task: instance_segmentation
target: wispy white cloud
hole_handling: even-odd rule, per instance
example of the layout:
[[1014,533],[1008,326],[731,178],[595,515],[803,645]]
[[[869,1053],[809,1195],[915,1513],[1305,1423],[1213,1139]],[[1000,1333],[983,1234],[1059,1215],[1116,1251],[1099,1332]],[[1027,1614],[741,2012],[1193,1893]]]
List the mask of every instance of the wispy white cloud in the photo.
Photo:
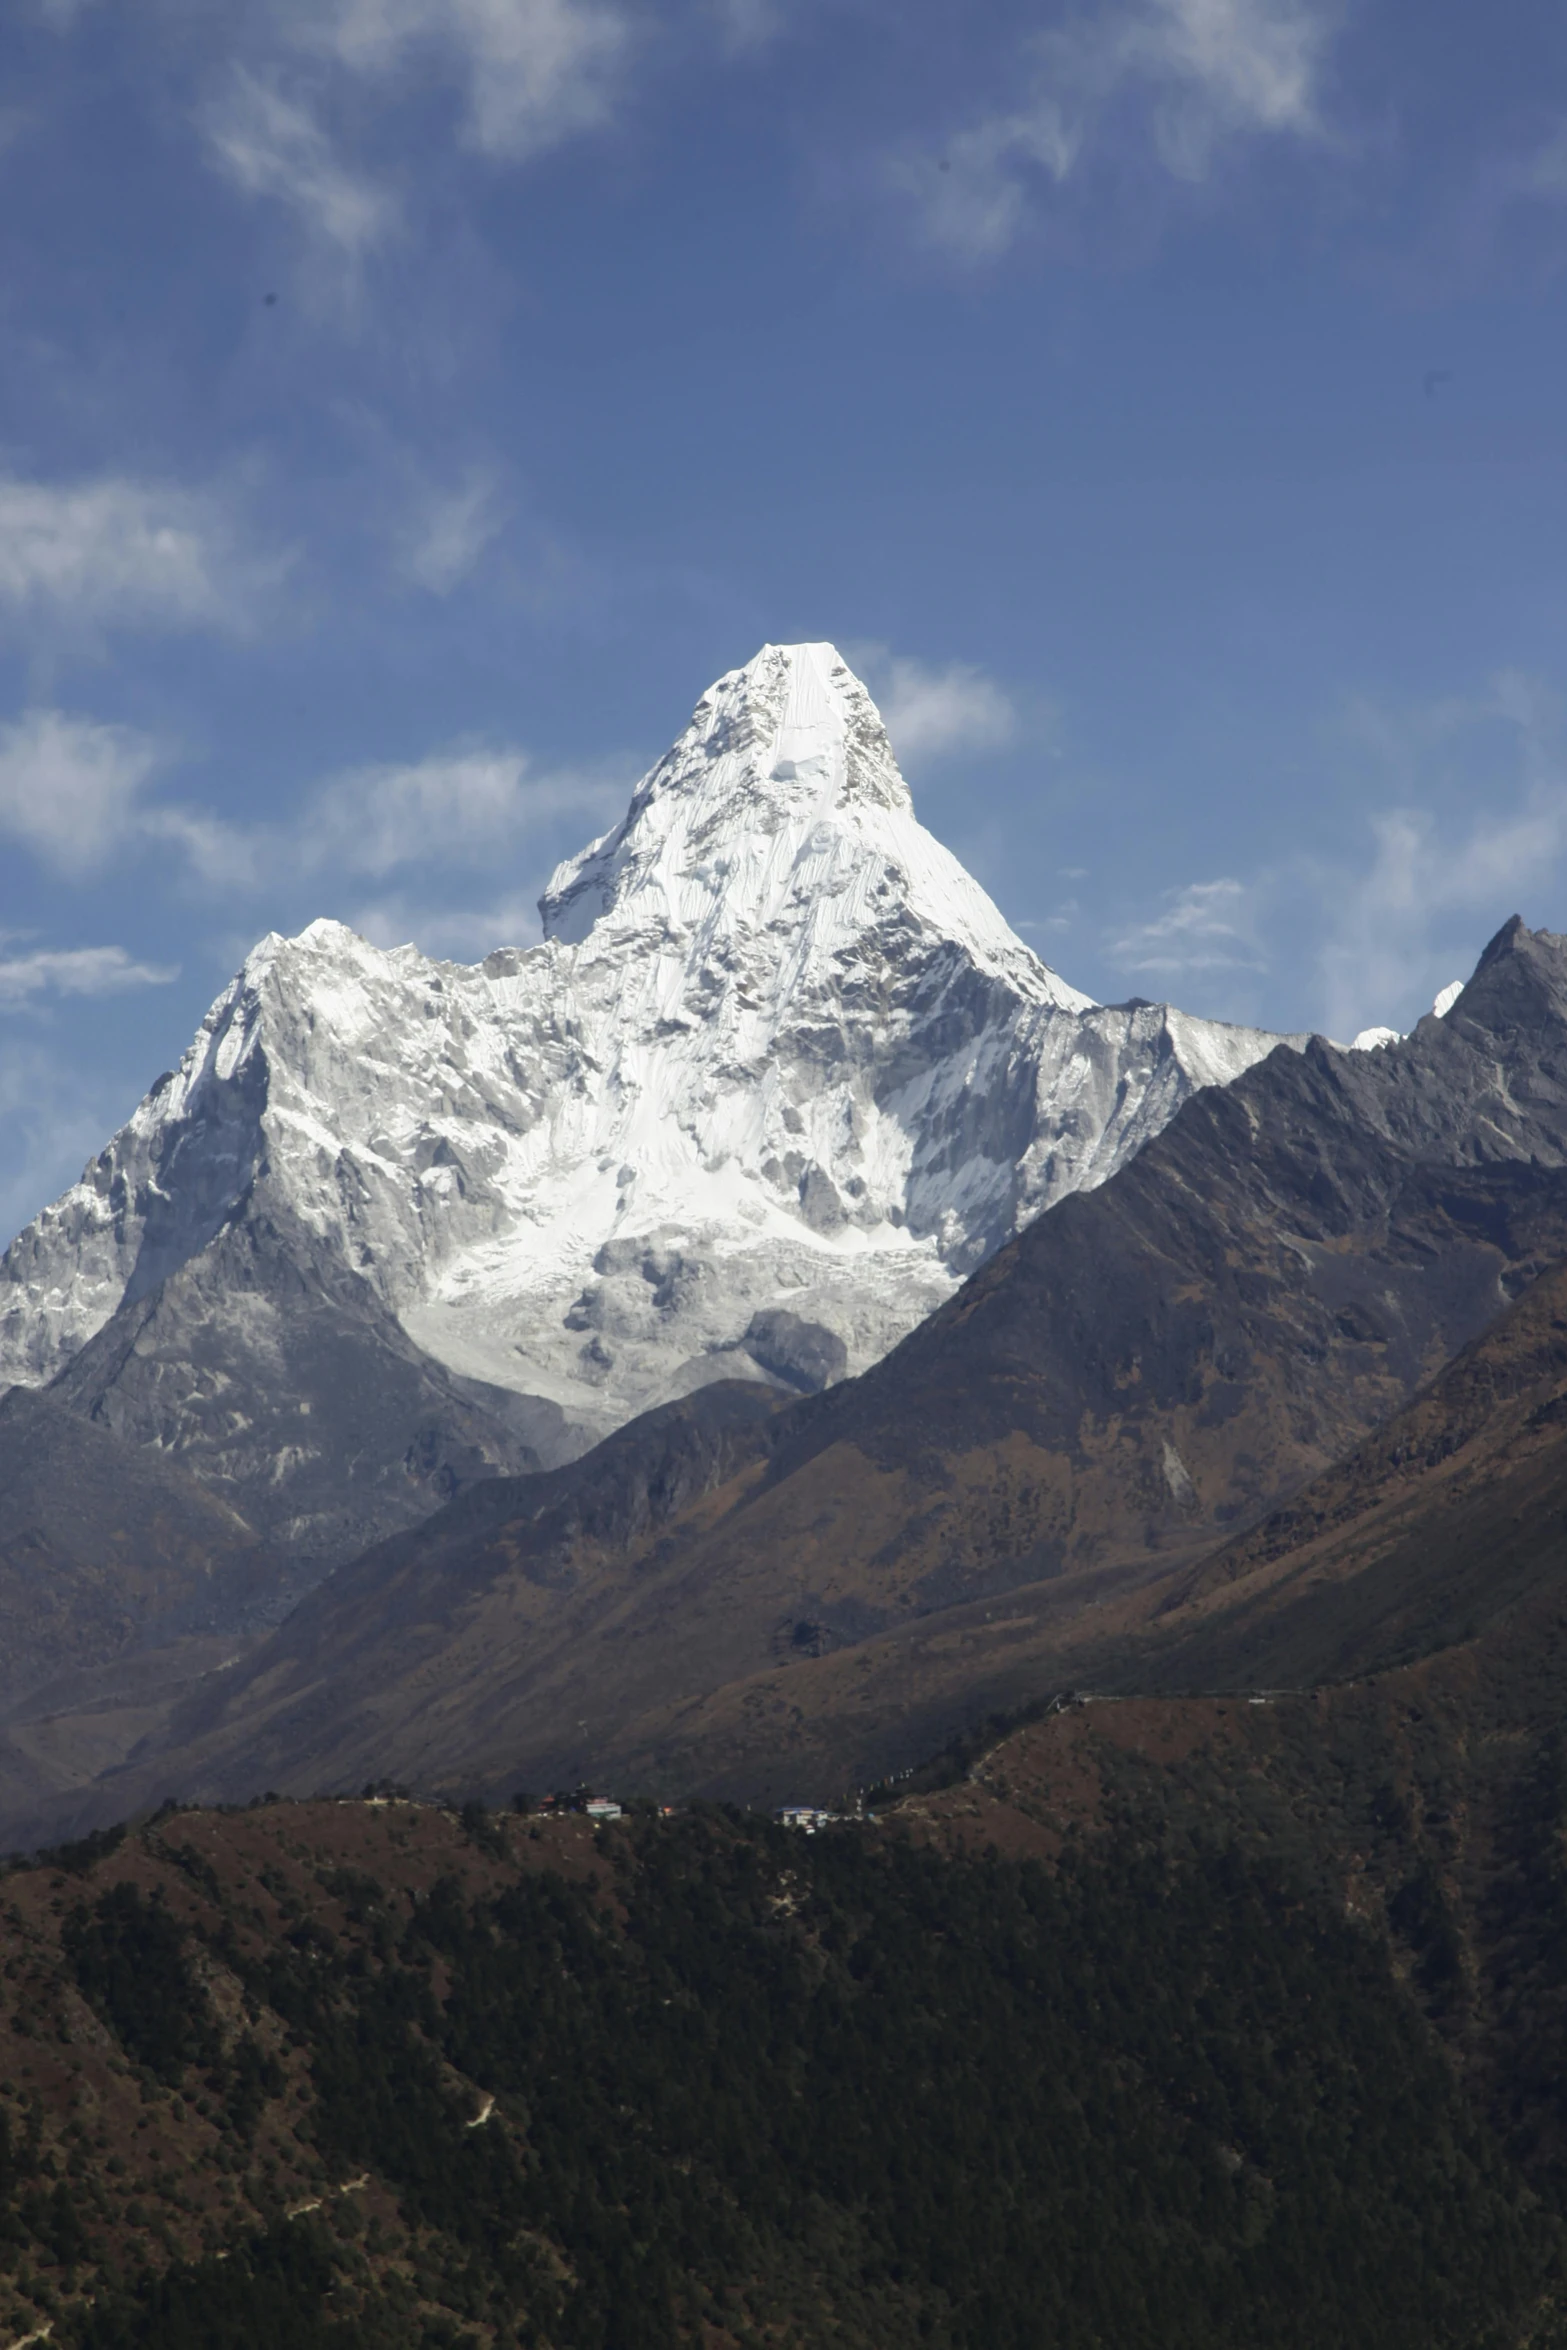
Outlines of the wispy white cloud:
[[330,137],[308,95],[285,88],[279,75],[235,64],[224,87],[202,110],[201,125],[217,167],[242,193],[278,202],[291,213],[317,249],[327,254],[352,281],[368,255],[394,232],[399,214],[394,196],[348,162]]
[[128,855],[153,847],[172,852],[175,862],[209,887],[240,888],[260,877],[267,860],[266,836],[256,829],[237,826],[204,810],[166,801],[148,803],[147,787],[167,756],[161,746],[134,729],[46,707],[33,709],[0,728],[0,833],[28,848],[44,866],[68,882],[88,882]]
[[150,795],[149,786],[165,758],[158,745],[131,729],[52,709],[35,709],[0,729],[0,834],[21,844],[62,879],[90,882],[116,863],[155,851],[205,890],[237,897],[335,875],[340,883],[491,871],[527,850],[553,822],[568,816],[590,834],[623,808],[627,788],[622,773],[538,769],[517,748],[469,742],[449,747],[419,761],[362,768],[331,777],[309,793],[287,822],[241,824],[202,807]]
[[1323,9],[1307,0],[1157,0],[1154,8],[1128,26],[1115,61],[1122,72],[1141,74],[1162,90],[1156,122],[1164,161],[1179,174],[1201,174],[1218,139],[1235,132],[1258,131],[1308,136],[1321,134],[1316,82],[1331,23]]
[[1132,926],[1111,942],[1110,952],[1118,966],[1130,972],[1168,979],[1227,970],[1261,971],[1265,966],[1257,940],[1254,888],[1228,876],[1166,891],[1163,912],[1144,923]]
[[1429,809],[1395,809],[1370,819],[1371,857],[1363,873],[1342,891],[1320,961],[1326,1030],[1340,1037],[1383,1019],[1408,1022],[1453,975],[1456,961],[1469,969],[1486,938],[1511,912],[1535,908],[1542,889],[1558,876],[1567,846],[1567,787],[1537,788],[1501,820],[1468,826],[1457,838]]
[[732,53],[754,52],[766,46],[785,30],[785,18],[778,0],[709,0],[726,46]]
[[139,630],[241,626],[260,596],[283,569],[245,551],[224,503],[212,496],[120,476],[52,484],[0,473],[0,604],[16,614],[92,628],[112,627]]
[[352,927],[374,944],[387,949],[413,941],[426,953],[463,962],[477,961],[501,947],[524,947],[537,943],[542,935],[535,895],[512,892],[474,907],[435,906],[413,893],[395,893],[359,904],[346,917]]
[[69,880],[85,880],[103,869],[121,850],[137,825],[139,795],[158,758],[155,746],[132,730],[41,708],[0,729],[0,831],[25,845],[47,866]]
[[849,657],[871,684],[896,754],[911,765],[957,753],[996,749],[1011,740],[1017,731],[1017,713],[1006,692],[977,666],[961,663],[939,666],[891,653],[884,645],[853,646]]
[[[1536,922],[1567,880],[1567,762],[1555,699],[1534,680],[1506,673],[1483,696],[1401,713],[1360,708],[1353,722],[1401,796],[1368,817],[1368,852],[1351,871],[1313,872],[1326,920],[1318,965],[1325,1027],[1343,1037],[1376,1022],[1407,1026],[1445,982],[1466,975],[1485,939],[1515,910]],[[1471,768],[1480,743],[1484,789],[1464,798],[1480,812],[1454,820],[1452,791],[1445,807],[1413,798],[1432,767]]]
[[506,524],[506,500],[497,475],[489,468],[474,468],[456,488],[423,492],[416,500],[399,538],[399,568],[407,579],[434,595],[447,596],[470,574]]
[[11,1006],[43,994],[96,997],[171,983],[178,975],[178,967],[138,961],[118,944],[62,950],[37,949],[18,954],[0,948],[0,1006]]
[[458,746],[411,764],[357,770],[328,782],[312,799],[297,829],[303,854],[311,865],[378,880],[410,868],[477,868],[518,849],[549,820],[570,812],[591,827],[619,810],[625,802],[625,784],[570,772],[536,773],[520,750],[491,746]]
[[277,867],[279,834],[275,829],[235,823],[199,806],[165,802],[138,809],[130,837],[140,844],[153,846],[172,855],[173,862],[206,890],[225,892],[246,891],[264,882]]
[[359,319],[372,259],[417,226],[413,184],[388,117],[405,101],[436,88],[460,92],[460,143],[493,161],[514,163],[552,148],[607,120],[626,86],[625,68],[638,38],[637,19],[611,0],[269,0],[250,17],[246,46],[196,112],[211,162],[234,187],[289,214],[306,243],[306,289],[320,310],[347,293],[346,319]]
[[466,139],[489,156],[513,160],[545,150],[606,119],[619,92],[634,36],[632,15],[609,0],[339,0],[336,6],[297,20],[299,38],[358,76],[390,77],[421,55],[445,62],[466,88]]
[[[1549,920],[1567,892],[1567,744],[1558,700],[1537,681],[1507,673],[1482,693],[1403,710],[1359,702],[1340,720],[1338,758],[1348,755],[1362,814],[1336,856],[1293,854],[1273,866],[1170,890],[1150,919],[1127,925],[1107,943],[1112,962],[1130,974],[1148,974],[1176,993],[1206,976],[1267,972],[1273,939],[1288,940],[1288,960],[1305,974],[1304,1000],[1286,1009],[1285,1020],[1344,1040],[1375,1026],[1406,1030],[1446,984],[1468,975],[1487,938],[1515,911],[1534,923]],[[1246,1016],[1251,990],[1242,985],[1232,1016]]]
[[1269,137],[1311,141],[1324,137],[1320,77],[1336,20],[1323,0],[1121,0],[1038,34],[1028,46],[1024,63],[1025,99],[967,124],[947,141],[935,172],[925,149],[893,158],[888,169],[896,185],[916,199],[928,238],[963,258],[995,256],[1013,242],[1040,191],[1060,188],[1112,145],[1128,140],[1173,178],[1193,183],[1207,178],[1221,149],[1243,138]]

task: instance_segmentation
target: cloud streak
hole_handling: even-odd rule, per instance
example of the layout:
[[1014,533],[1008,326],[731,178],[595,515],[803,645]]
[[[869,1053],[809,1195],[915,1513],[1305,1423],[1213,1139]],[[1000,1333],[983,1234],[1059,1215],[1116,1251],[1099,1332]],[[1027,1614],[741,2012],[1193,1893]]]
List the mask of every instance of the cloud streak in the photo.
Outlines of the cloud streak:
[[514,161],[540,152],[604,121],[620,91],[622,70],[634,38],[630,16],[607,0],[343,0],[305,37],[353,74],[386,78],[405,71],[422,55],[442,62],[466,87],[465,137],[470,145],[492,158]]
[[48,868],[69,882],[90,880],[119,854],[139,823],[138,797],[157,760],[155,745],[128,729],[41,708],[0,729],[0,832],[26,846]]
[[1166,891],[1166,911],[1143,924],[1134,926],[1111,942],[1110,952],[1120,967],[1135,973],[1170,978],[1224,971],[1259,971],[1265,968],[1256,937],[1254,889],[1229,876]]
[[496,746],[457,746],[415,763],[359,769],[330,781],[312,797],[297,829],[307,865],[381,881],[401,870],[431,868],[481,869],[517,847],[548,820],[565,813],[580,814],[590,825],[622,808],[626,785],[571,773],[536,774],[523,752]]
[[497,477],[487,468],[475,468],[455,489],[430,493],[420,500],[401,536],[398,567],[410,582],[435,596],[447,597],[469,576],[506,525],[505,501]]
[[[289,821],[264,825],[235,824],[202,807],[150,796],[163,756],[156,743],[130,729],[45,707],[0,728],[0,831],[62,880],[83,885],[136,858],[155,853],[204,891],[242,899],[263,891],[313,883],[390,885],[388,894],[365,909],[370,934],[437,935],[453,950],[460,939],[482,953],[497,940],[535,934],[531,904],[508,895],[489,913],[433,908],[428,884],[442,876],[489,875],[526,853],[546,828],[567,815],[587,833],[601,830],[624,806],[627,787],[622,773],[539,770],[514,747],[471,742],[452,745],[419,761],[354,769],[318,784]],[[31,957],[25,968],[55,975],[36,982],[79,994],[66,966]],[[23,963],[17,964],[10,995],[27,992]],[[105,961],[91,967],[106,988],[115,974]],[[125,985],[151,983],[126,967]]]
[[80,997],[98,997],[171,982],[178,977],[178,967],[139,962],[117,944],[64,950],[36,950],[19,955],[0,950],[0,1007],[8,1008],[46,993]]
[[[1408,1020],[1412,995],[1418,1011],[1465,957],[1465,977],[1486,937],[1513,912],[1532,907],[1567,855],[1567,785],[1535,785],[1520,805],[1496,820],[1480,820],[1456,835],[1428,809],[1397,808],[1371,819],[1372,856],[1359,879],[1341,884],[1334,927],[1319,956],[1327,1026],[1334,1035],[1351,1035],[1367,1018]],[[1444,942],[1463,937],[1461,948]]]
[[1035,36],[1025,51],[1026,100],[972,122],[948,139],[940,173],[933,177],[923,155],[904,154],[888,166],[895,185],[916,198],[927,238],[959,257],[978,261],[998,255],[1014,242],[1035,204],[1114,152],[1153,160],[1169,178],[1193,184],[1208,179],[1222,150],[1246,139],[1317,142],[1325,137],[1319,83],[1334,24],[1319,0],[1139,0],[1088,12]]
[[935,666],[910,657],[893,655],[882,645],[854,646],[851,657],[872,683],[881,714],[899,761],[916,764],[959,753],[993,750],[1012,740],[1017,730],[1017,712],[1004,690],[975,665],[960,663]]
[[235,65],[222,92],[208,102],[199,119],[218,170],[242,193],[282,204],[318,249],[331,256],[349,280],[355,283],[367,256],[393,234],[399,217],[395,197],[344,160],[306,97],[286,90],[278,76]]
[[372,261],[417,227],[416,183],[408,171],[399,113],[438,91],[460,93],[458,144],[493,164],[516,165],[608,121],[626,88],[626,67],[641,34],[634,16],[611,0],[328,0],[324,7],[301,0],[266,0],[251,18],[249,40],[195,112],[211,164],[240,194],[283,211],[303,237],[318,308],[346,293],[356,317]]
[[232,629],[243,624],[258,593],[279,575],[281,565],[266,566],[241,552],[232,523],[218,500],[197,492],[116,475],[54,485],[0,473],[0,604],[18,616],[91,627],[142,630]]
[[1264,942],[1277,936],[1309,972],[1314,1000],[1288,1015],[1294,1025],[1313,1019],[1327,1035],[1345,1040],[1370,1027],[1408,1028],[1445,984],[1468,974],[1486,941],[1514,911],[1538,923],[1567,883],[1567,755],[1557,703],[1536,681],[1505,673],[1484,694],[1401,712],[1361,705],[1351,713],[1349,736],[1373,769],[1355,782],[1367,811],[1342,858],[1294,856],[1245,877],[1228,876],[1167,891],[1159,914],[1124,928],[1106,943],[1113,965],[1175,989],[1210,975],[1266,972],[1270,959]]
[[[1306,877],[1325,914],[1318,970],[1323,1022],[1330,1034],[1348,1037],[1367,1024],[1389,1022],[1402,1028],[1427,1008],[1437,988],[1469,970],[1486,939],[1515,910],[1537,921],[1543,892],[1557,897],[1567,860],[1567,764],[1556,701],[1535,680],[1505,672],[1483,694],[1398,713],[1361,705],[1352,714],[1351,731],[1391,782],[1384,804],[1367,818],[1367,851],[1350,870],[1310,868]],[[1439,802],[1428,778],[1435,772],[1446,783]]]

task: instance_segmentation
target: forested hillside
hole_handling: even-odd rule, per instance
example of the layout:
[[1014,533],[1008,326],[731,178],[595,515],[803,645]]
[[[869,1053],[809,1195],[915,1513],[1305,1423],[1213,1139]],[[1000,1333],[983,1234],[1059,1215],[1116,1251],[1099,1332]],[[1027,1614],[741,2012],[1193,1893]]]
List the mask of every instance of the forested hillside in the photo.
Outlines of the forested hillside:
[[10,1872],[3,1889],[3,2329],[104,2350],[313,2350],[469,2343],[625,2350],[681,2345],[945,2345],[951,2350],[1472,2345],[1557,2341],[1564,2229],[1457,2070],[1382,1924],[1356,1917],[1309,1854],[1272,1861],[1222,1823],[1155,1833],[1145,1804],[1061,1836],[1014,1807],[1027,1850],[960,1849],[974,1799],[1003,1815],[1004,1798],[966,1785],[952,1797],[808,1837],[740,1813],[636,1814],[612,1826],[377,1801],[178,1814]]

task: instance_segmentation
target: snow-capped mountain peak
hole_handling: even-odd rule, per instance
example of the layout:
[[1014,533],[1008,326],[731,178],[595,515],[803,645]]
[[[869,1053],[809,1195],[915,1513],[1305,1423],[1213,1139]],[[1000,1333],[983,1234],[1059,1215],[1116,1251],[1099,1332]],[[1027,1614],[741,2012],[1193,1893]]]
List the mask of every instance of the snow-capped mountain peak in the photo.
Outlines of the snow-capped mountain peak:
[[[811,1385],[874,1360],[1024,1220],[1114,1171],[1199,1085],[1231,1078],[1279,1040],[1142,1006],[1097,1007],[1033,956],[975,881],[920,824],[872,698],[830,645],[769,646],[704,694],[686,731],[636,788],[623,823],[556,871],[542,901],[546,942],[461,968],[404,947],[386,954],[330,920],[259,942],[184,1056],[75,1187],[14,1243],[3,1265],[0,1378],[47,1379],[109,1319],[239,1218],[270,1217],[363,1277],[418,1345],[450,1369],[554,1402],[585,1440],[635,1410],[725,1374]],[[179,1445],[177,1406],[158,1441]]]
[[793,976],[824,962],[888,918],[919,921],[1033,1000],[1084,1010],[1092,1000],[1066,985],[1028,950],[957,861],[921,827],[876,705],[831,644],[765,647],[749,664],[724,676],[701,700],[687,729],[637,789],[623,823],[554,872],[540,905],[547,938],[616,956],[629,936],[641,948],[654,938],[683,955],[765,937],[783,944]]

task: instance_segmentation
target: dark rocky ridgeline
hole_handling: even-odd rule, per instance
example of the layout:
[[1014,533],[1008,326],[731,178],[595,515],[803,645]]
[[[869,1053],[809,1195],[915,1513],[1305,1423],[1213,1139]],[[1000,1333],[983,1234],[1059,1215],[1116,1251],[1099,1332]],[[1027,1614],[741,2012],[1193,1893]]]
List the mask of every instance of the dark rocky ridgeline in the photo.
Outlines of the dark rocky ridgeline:
[[[136,1831],[43,1856],[0,1886],[0,2330],[95,2350],[601,2350],[731,2350],[766,2341],[788,2350],[1037,2350],[1301,2350],[1499,2350],[1561,2339],[1564,2233],[1549,2160],[1522,2133],[1550,2102],[1494,2033],[1501,2071],[1444,2053],[1432,1985],[1451,1978],[1440,1891],[1424,1895],[1408,1805],[1376,1847],[1414,1886],[1390,1928],[1374,1899],[1346,1916],[1341,1853],[1319,1820],[1281,1860],[1235,1829],[1222,1770],[1213,1802],[1134,1800],[1138,1757],[1125,1747],[1120,1806],[1084,1801],[1073,1836],[1033,1816],[1060,1791],[1015,1743],[981,1767],[1022,1781],[1016,1801],[982,1783],[908,1809],[907,1825],[847,1825],[806,1838],[731,1811],[594,1823],[377,1800],[165,1813]],[[1528,2110],[1495,2118],[1504,2078]],[[1114,1776],[1083,1758],[1079,1795]],[[1513,1932],[1549,1926],[1535,1902]]]
[[[1281,1050],[1227,1088],[1201,1093],[1111,1182],[1043,1216],[870,1374],[757,1419],[739,1455],[709,1447],[658,1514],[584,1518],[561,1553],[553,1501],[497,1490],[340,1574],[180,1732],[185,1743],[140,1763],[134,1795],[354,1783],[374,1769],[459,1788],[610,1766],[644,1786],[781,1796],[870,1777],[935,1745],[964,1720],[1078,1677],[1078,1652],[1138,1619],[1138,1594],[1235,1536],[1395,1413],[1567,1248],[1567,943],[1512,922],[1490,946],[1453,1012],[1380,1053]],[[575,1465],[564,1494],[662,1484],[674,1420],[654,1413]]]

